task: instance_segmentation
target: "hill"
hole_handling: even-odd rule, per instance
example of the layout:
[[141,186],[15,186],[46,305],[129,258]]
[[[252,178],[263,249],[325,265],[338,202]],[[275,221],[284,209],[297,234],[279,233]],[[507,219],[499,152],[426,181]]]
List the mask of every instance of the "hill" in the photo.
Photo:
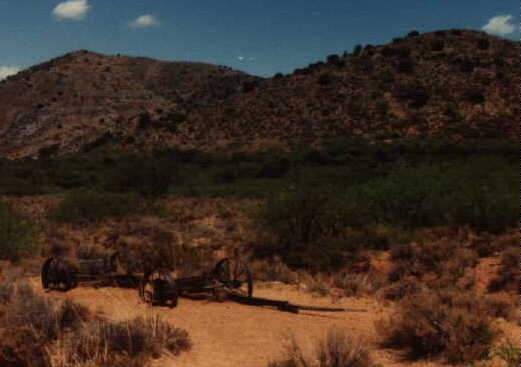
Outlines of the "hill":
[[0,84],[0,156],[12,158],[91,150],[106,145],[119,150],[148,151],[163,147],[192,148],[210,151],[256,150],[274,146],[283,148],[299,143],[320,146],[324,141],[361,135],[371,139],[387,141],[407,137],[433,136],[454,141],[470,141],[481,138],[511,139],[519,135],[519,97],[516,89],[520,82],[518,58],[520,43],[469,30],[448,30],[419,34],[413,32],[386,45],[357,47],[351,53],[328,55],[327,59],[296,70],[291,74],[262,79],[229,68],[200,63],[170,62],[123,56],[107,56],[85,51],[74,52],[26,70]]
[[436,136],[457,141],[478,138],[501,138],[518,136],[519,100],[515,90],[520,81],[518,63],[519,43],[490,36],[480,32],[453,30],[397,38],[387,45],[358,47],[352,54],[330,55],[325,62],[318,62],[297,70],[293,74],[284,76],[279,75],[262,83],[260,87],[249,93],[233,96],[223,104],[203,111],[182,127],[182,134],[197,142],[194,146],[207,146],[222,139],[232,142],[251,143],[255,141],[274,140],[283,146],[302,140],[307,143],[319,143],[325,139],[358,135],[384,140],[415,136]]
[[125,141],[131,141],[136,126],[145,127],[149,120],[160,120],[174,123],[184,120],[185,113],[218,103],[232,94],[239,92],[245,82],[259,79],[226,67],[194,62],[168,62],[138,57],[110,56],[82,50],[73,52],[25,70],[0,84],[0,140],[3,146],[0,150],[0,155],[14,157],[33,156],[41,149],[59,152],[77,151],[101,137],[120,136],[124,133]]

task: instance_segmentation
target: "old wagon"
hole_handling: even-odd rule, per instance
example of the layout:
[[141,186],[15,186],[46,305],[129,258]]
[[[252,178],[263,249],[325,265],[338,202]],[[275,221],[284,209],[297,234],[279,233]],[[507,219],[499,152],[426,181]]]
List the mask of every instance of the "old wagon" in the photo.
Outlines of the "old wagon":
[[157,270],[146,272],[141,283],[139,293],[142,300],[150,305],[167,305],[171,307],[176,307],[178,303],[178,296],[183,295],[212,292],[219,298],[223,296],[235,302],[247,305],[277,308],[279,310],[294,313],[301,311],[342,312],[366,312],[366,310],[359,309],[323,307],[295,304],[284,300],[277,300],[253,296],[253,278],[249,266],[237,258],[225,258],[217,263],[210,273],[199,276],[180,278],[174,278],[169,271]]
[[84,259],[68,260],[57,257],[48,258],[43,264],[41,271],[41,275],[42,287],[47,290],[60,290],[65,291],[75,287],[81,282],[113,282],[116,278],[118,253],[117,252],[109,256],[97,259]]
[[238,259],[230,258],[226,258],[219,261],[209,273],[198,276],[179,278],[175,279],[168,271],[157,269],[145,272],[140,286],[139,292],[141,299],[147,303],[154,305],[159,304],[164,304],[174,307],[177,305],[177,299],[179,295],[185,295],[210,292],[216,295],[233,293],[245,297],[252,297],[253,293],[253,278],[250,269],[245,263]]

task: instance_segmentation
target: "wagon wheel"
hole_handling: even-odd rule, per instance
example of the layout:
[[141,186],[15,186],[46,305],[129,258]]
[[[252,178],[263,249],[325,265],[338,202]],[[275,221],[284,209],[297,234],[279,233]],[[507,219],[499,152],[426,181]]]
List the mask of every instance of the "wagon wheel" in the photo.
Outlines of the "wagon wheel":
[[[73,273],[71,264],[62,259],[51,257],[44,262],[41,272],[41,276],[42,288],[51,290],[54,289],[66,291],[76,287],[77,283]],[[59,288],[62,283],[63,287]]]
[[176,282],[169,273],[161,271],[154,271],[144,277],[140,287],[140,298],[146,303],[151,305],[158,304],[167,304],[171,307],[176,307],[178,299],[178,291]]
[[230,290],[241,295],[252,297],[253,293],[253,279],[249,267],[237,258],[225,258],[217,263],[213,273],[217,280]]

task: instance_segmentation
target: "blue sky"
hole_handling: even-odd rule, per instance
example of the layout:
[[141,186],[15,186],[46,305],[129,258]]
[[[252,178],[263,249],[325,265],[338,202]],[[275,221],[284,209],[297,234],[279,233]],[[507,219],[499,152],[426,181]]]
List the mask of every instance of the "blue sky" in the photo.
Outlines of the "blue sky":
[[480,0],[417,0],[411,1],[351,0],[162,0],[0,0],[0,78],[18,70],[74,50],[83,49],[110,54],[124,54],[182,61],[200,61],[230,66],[259,76],[270,76],[278,72],[287,73],[333,54],[351,50],[355,44],[383,44],[414,29],[423,32],[441,29],[462,28],[487,31],[505,38],[519,39],[519,0],[484,1]]

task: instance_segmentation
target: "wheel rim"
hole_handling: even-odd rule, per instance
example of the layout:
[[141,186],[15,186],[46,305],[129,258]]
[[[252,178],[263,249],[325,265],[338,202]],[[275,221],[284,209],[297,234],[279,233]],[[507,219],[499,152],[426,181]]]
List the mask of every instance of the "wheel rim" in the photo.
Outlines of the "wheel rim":
[[253,295],[253,282],[250,270],[245,263],[237,259],[224,259],[216,266],[216,277],[224,286],[236,293],[250,297]]

